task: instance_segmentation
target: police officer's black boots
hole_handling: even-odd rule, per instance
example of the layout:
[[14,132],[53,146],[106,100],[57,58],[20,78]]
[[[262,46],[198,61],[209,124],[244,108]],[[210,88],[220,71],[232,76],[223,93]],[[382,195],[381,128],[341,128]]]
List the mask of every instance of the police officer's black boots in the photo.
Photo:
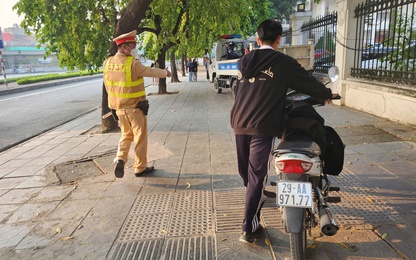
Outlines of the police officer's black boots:
[[123,160],[118,160],[115,168],[115,176],[118,178],[122,178],[124,175],[124,166],[125,164]]

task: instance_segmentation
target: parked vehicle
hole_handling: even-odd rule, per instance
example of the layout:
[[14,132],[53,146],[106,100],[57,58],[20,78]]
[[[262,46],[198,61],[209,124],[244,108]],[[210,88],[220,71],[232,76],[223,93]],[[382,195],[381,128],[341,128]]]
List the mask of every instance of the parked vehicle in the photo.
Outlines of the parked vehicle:
[[214,83],[214,88],[217,93],[221,93],[223,88],[232,88],[236,84],[238,69],[237,64],[237,60],[249,51],[258,47],[254,37],[247,38],[243,38],[238,34],[234,35],[222,35],[220,41],[214,43],[210,55],[210,65],[209,69],[210,75],[210,81]]
[[[311,229],[319,224],[323,234],[329,236],[335,235],[339,228],[337,223],[327,203],[334,203],[342,201],[340,197],[330,197],[329,192],[334,191],[339,191],[340,187],[332,187],[327,175],[338,175],[342,170],[345,146],[334,130],[328,126],[324,126],[323,118],[314,110],[313,105],[324,105],[325,101],[316,99],[298,92],[290,91],[287,95],[287,112],[286,129],[283,141],[276,146],[272,152],[275,168],[280,180],[271,184],[277,186],[276,203],[283,211],[282,218],[286,230],[289,234],[290,242],[290,252],[293,259],[297,260],[306,258],[307,234],[311,235]],[[330,78],[335,81],[338,77],[337,67],[332,67],[329,71]]]
[[[209,69],[210,77],[210,81],[214,83],[214,88],[217,93],[221,93],[223,89],[229,88],[234,89],[237,83],[238,67],[237,61],[245,54],[252,50],[259,48],[257,43],[255,37],[251,37],[243,39],[240,35],[227,35],[222,37],[222,40],[214,43],[211,51],[210,58],[211,63]],[[295,46],[279,46],[277,50],[294,58],[307,70],[312,70],[314,57],[313,52],[314,48],[313,45],[299,45]]]
[[398,49],[395,47],[391,47],[383,46],[383,44],[375,44],[374,47],[368,48],[363,50],[362,55],[362,60],[378,59],[387,55],[388,53],[396,51]]
[[330,54],[330,51],[322,49],[315,49],[314,54],[314,58],[317,59],[321,58]]

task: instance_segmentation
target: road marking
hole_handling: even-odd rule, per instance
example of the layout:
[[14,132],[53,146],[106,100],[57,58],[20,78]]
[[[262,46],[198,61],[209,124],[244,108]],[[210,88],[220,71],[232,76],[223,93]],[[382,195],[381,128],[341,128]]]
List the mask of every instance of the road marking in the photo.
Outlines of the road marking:
[[102,81],[102,79],[98,79],[94,80],[91,80],[87,82],[75,84],[67,87],[63,87],[57,88],[50,90],[35,93],[24,95],[23,95],[16,97],[4,99],[0,100],[0,102],[5,101],[15,100],[18,99],[31,96],[47,93],[56,91],[80,86],[80,85],[89,84],[92,82],[90,81]]

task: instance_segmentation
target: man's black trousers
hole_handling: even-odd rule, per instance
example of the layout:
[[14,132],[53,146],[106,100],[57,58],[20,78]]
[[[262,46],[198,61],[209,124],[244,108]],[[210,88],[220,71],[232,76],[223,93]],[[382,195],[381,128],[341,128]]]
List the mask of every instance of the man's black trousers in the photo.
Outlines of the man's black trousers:
[[243,181],[246,188],[246,195],[244,219],[242,227],[243,231],[251,233],[255,231],[259,225],[260,219],[260,211],[265,199],[263,191],[267,182],[267,177],[268,165],[272,144],[273,136],[257,135],[236,135],[236,143],[238,166],[239,173]]

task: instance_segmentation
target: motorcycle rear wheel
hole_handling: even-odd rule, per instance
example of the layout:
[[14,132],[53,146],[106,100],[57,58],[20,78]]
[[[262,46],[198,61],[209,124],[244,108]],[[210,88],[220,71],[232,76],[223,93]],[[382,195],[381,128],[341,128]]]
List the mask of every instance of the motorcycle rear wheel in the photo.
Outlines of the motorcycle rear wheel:
[[302,228],[299,233],[289,233],[290,243],[290,253],[293,260],[305,260],[306,258],[307,239],[306,226],[304,222]]

